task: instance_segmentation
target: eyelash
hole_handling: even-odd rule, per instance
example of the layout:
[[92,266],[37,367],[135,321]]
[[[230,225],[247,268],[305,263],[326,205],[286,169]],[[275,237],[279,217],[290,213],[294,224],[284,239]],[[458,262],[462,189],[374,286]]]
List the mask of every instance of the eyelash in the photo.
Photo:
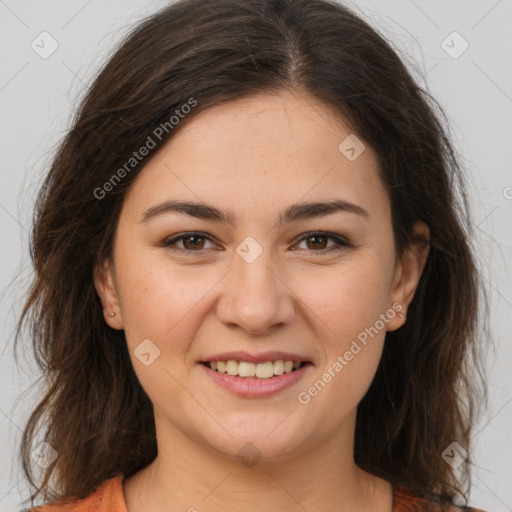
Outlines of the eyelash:
[[[338,245],[329,248],[316,251],[312,250],[310,252],[320,255],[355,247],[343,238],[337,235],[331,233],[320,231],[314,231],[307,233],[299,239],[298,243],[316,236],[332,240]],[[172,251],[190,253],[197,253],[202,254],[209,249],[202,249],[197,251],[179,248],[173,245],[177,242],[183,239],[194,236],[205,239],[213,243],[215,243],[212,237],[204,233],[198,232],[187,232],[177,237],[166,240],[162,243],[162,246]]]

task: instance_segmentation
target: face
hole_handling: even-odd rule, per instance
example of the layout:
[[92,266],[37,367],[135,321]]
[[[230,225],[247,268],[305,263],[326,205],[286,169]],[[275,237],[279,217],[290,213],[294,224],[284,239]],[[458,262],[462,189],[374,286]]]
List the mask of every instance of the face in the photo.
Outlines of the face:
[[[368,146],[357,156],[361,148],[346,138],[353,133],[328,108],[310,96],[284,92],[268,96],[256,96],[219,105],[195,116],[144,168],[125,198],[114,241],[113,258],[96,271],[95,284],[105,309],[105,320],[114,328],[125,330],[126,340],[137,377],[153,404],[158,434],[177,439],[181,436],[206,449],[234,457],[251,442],[262,456],[285,458],[325,443],[351,442],[357,407],[372,381],[381,356],[385,333],[402,326],[427,254],[412,250],[400,255],[395,253],[388,193],[380,180],[376,160]],[[241,360],[240,372],[257,370],[262,378],[221,374],[206,367],[204,361]],[[268,378],[269,364],[254,364],[271,360],[270,372],[281,373],[289,364],[274,361],[287,360],[307,362],[299,370]],[[172,207],[171,201],[203,204],[209,208]],[[311,203],[336,203],[338,207],[304,206]],[[236,373],[237,365],[228,363],[228,371]]]

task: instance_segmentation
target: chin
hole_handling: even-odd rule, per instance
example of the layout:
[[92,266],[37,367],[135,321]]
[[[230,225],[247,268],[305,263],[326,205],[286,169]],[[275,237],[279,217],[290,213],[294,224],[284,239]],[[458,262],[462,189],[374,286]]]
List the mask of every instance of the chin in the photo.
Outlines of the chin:
[[204,439],[213,449],[229,458],[238,459],[247,466],[251,467],[257,462],[274,462],[287,460],[300,451],[307,437],[303,428],[293,424],[291,417],[287,418],[281,414],[272,415],[266,414],[265,419],[253,417],[247,418],[247,413],[244,413],[245,419],[236,426],[229,422],[221,422],[229,434],[222,430],[223,434],[222,438],[207,436]]

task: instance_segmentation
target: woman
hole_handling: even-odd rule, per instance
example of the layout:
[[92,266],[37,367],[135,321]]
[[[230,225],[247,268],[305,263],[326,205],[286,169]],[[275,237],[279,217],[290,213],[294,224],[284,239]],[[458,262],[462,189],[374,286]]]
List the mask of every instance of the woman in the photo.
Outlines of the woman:
[[[23,468],[36,493],[48,503],[33,511],[72,510],[128,511],[325,510],[347,511],[464,510],[472,457],[471,434],[482,389],[477,316],[479,280],[468,238],[469,228],[461,170],[432,98],[418,86],[389,44],[360,18],[340,4],[324,0],[217,1],[180,0],[145,20],[128,36],[96,78],[54,160],[37,202],[32,251],[36,274],[19,326],[30,323],[38,361],[48,380],[48,390],[27,423],[22,446]],[[46,425],[44,443],[34,442],[39,423]],[[43,477],[36,483],[35,468]]]

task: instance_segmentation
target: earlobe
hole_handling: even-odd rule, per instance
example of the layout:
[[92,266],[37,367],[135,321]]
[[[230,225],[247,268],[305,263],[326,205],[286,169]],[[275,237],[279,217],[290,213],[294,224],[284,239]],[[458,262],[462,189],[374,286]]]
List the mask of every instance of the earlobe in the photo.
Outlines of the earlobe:
[[406,322],[407,316],[407,309],[413,298],[427,260],[430,249],[429,241],[430,235],[430,231],[427,225],[422,222],[418,222],[413,226],[414,237],[420,241],[412,243],[409,247],[405,249],[398,263],[391,292],[391,302],[400,304],[401,308],[395,318],[390,321],[387,326],[387,331],[393,331],[399,328]]
[[118,296],[115,284],[115,279],[113,273],[113,268],[109,260],[105,260],[102,264],[97,264],[94,269],[94,286],[102,304],[104,317],[107,324],[112,328],[119,330],[123,330],[123,325]]

